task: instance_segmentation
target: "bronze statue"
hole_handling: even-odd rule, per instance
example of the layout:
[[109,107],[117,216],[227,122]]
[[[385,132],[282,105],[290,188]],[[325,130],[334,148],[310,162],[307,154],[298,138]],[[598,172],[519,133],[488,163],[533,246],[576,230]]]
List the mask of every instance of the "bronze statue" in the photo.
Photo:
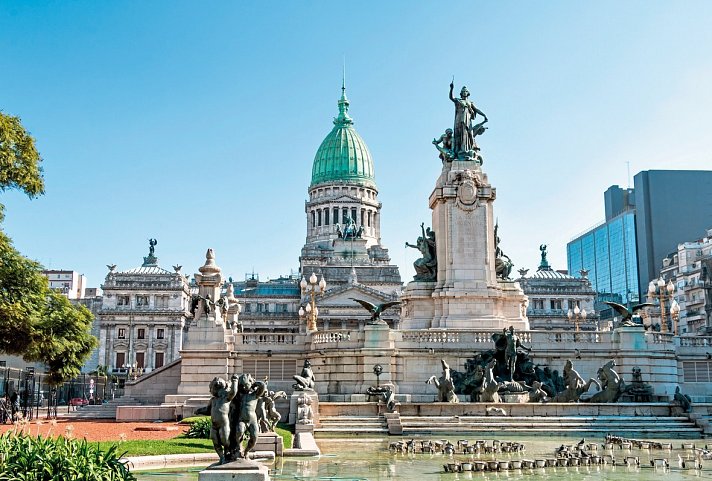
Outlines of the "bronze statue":
[[500,238],[498,234],[498,223],[494,227],[495,247],[495,266],[496,276],[504,280],[509,280],[511,271],[514,265],[509,257],[504,253],[500,247]]
[[499,384],[496,380],[493,371],[497,360],[493,359],[484,367],[484,378],[479,390],[479,398],[480,402],[490,402],[499,403],[501,398],[498,396]]
[[292,385],[294,389],[300,391],[310,391],[314,390],[315,383],[314,376],[309,359],[304,360],[303,368],[300,375],[293,376],[293,379],[298,382]]
[[157,240],[155,239],[149,239],[149,257],[153,257],[155,252],[155,247],[157,244]]
[[214,448],[219,457],[219,464],[223,464],[228,456],[229,452],[231,428],[229,416],[230,410],[230,403],[237,393],[238,389],[238,378],[234,374],[231,379],[229,387],[224,379],[216,377],[210,382],[210,390],[212,397],[206,407],[195,410],[195,415],[209,415],[211,419],[210,439],[212,440]]
[[622,316],[620,326],[643,326],[642,318],[638,314],[643,308],[653,306],[653,303],[642,303],[632,306],[629,310],[625,305],[613,302],[605,301],[603,302],[611,307]]
[[539,270],[548,270],[550,267],[547,258],[547,245],[545,244],[541,244],[543,245],[540,245],[539,249],[541,253],[541,258],[540,265],[538,269]]
[[691,399],[689,395],[682,394],[678,385],[675,391],[674,397],[674,401],[688,414],[691,410]]
[[[443,135],[442,135],[437,139],[433,139],[432,143],[435,145],[436,149],[440,152],[439,157],[442,162],[450,162],[454,159],[453,148],[453,129],[448,128]],[[442,143],[442,147],[440,146]]]
[[455,387],[450,374],[450,367],[444,359],[441,359],[443,373],[441,377],[432,376],[425,382],[428,384],[434,384],[438,391],[437,402],[459,403],[459,399],[455,393]]
[[[266,390],[266,383],[259,381],[254,381],[250,374],[243,374],[239,377],[238,384],[238,393],[233,400],[230,411],[230,420],[231,426],[236,426],[236,429],[232,429],[230,435],[229,459],[233,460],[238,457],[247,458],[248,452],[253,449],[257,441],[257,437],[259,432],[259,426],[256,411],[258,400],[263,395]],[[245,451],[241,451],[241,445],[246,435],[250,437],[244,450]]]
[[288,395],[283,391],[266,391],[258,401],[257,410],[257,417],[261,432],[268,432],[273,431],[275,427],[281,418],[281,414],[277,411],[275,406],[276,400],[283,398],[286,399]]
[[416,246],[406,242],[404,246],[418,249],[421,253],[422,257],[418,259],[413,263],[416,273],[414,277],[414,281],[422,281],[431,282],[437,280],[437,261],[435,233],[431,228],[424,229],[424,223],[421,223],[421,231],[422,235],[417,239]]
[[615,360],[611,360],[598,369],[598,377],[600,381],[601,391],[593,395],[587,402],[600,403],[607,403],[616,402],[625,389],[624,381],[613,368],[616,366]]
[[370,321],[368,323],[369,325],[380,324],[386,324],[380,318],[381,313],[387,309],[393,306],[399,305],[401,301],[391,301],[383,303],[376,305],[362,299],[350,298],[362,306],[372,314]]
[[523,349],[530,352],[531,348],[524,346],[520,341],[519,337],[515,334],[513,325],[503,331],[506,339],[505,362],[508,368],[510,377],[510,381],[514,381],[514,375],[516,367],[517,352],[517,348],[521,347]]
[[564,390],[555,396],[553,400],[555,402],[577,402],[583,393],[587,392],[592,384],[597,385],[600,391],[600,384],[594,379],[590,379],[587,384],[580,375],[574,368],[571,360],[567,360],[563,370]]
[[469,100],[470,94],[466,87],[462,87],[459,99],[453,96],[454,83],[450,83],[449,97],[455,106],[455,115],[453,137],[453,149],[454,155],[457,160],[475,160],[477,148],[475,141],[475,135],[472,128],[472,123],[478,114],[482,116],[486,123],[487,117],[483,112],[476,108],[473,102]]

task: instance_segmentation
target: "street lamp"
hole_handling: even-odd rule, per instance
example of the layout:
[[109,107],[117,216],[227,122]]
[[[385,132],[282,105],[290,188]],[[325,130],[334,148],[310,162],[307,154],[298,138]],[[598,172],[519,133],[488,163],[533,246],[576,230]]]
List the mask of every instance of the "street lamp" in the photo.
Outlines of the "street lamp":
[[[676,312],[679,316],[679,306],[674,299],[675,287],[671,280],[666,285],[664,280],[661,276],[657,281],[650,281],[648,288],[648,295],[650,298],[659,300],[661,315],[661,332],[668,332],[667,321],[665,310],[665,301],[670,300],[674,302],[670,307],[672,313],[672,308],[677,305]],[[677,335],[677,327],[675,322],[674,334]]]
[[567,314],[569,321],[575,321],[575,328],[577,332],[581,330],[580,329],[579,322],[585,322],[588,314],[585,309],[580,309],[577,304],[573,310],[569,309]]
[[299,318],[306,318],[307,332],[316,332],[317,330],[316,322],[318,317],[318,309],[315,300],[317,294],[321,294],[325,293],[326,283],[323,276],[319,282],[316,275],[313,271],[308,282],[303,276],[300,283],[301,292],[302,296],[309,294],[309,300],[307,304],[299,309]]
[[671,316],[673,323],[673,331],[674,335],[678,336],[678,328],[679,320],[680,306],[674,298],[670,306],[670,310]]

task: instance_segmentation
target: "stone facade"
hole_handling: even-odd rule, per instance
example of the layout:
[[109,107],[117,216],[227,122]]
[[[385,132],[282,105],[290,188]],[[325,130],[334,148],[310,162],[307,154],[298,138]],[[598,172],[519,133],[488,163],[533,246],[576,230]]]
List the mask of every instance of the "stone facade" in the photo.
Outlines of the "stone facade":
[[[527,316],[532,330],[546,329],[567,330],[572,330],[576,328],[574,311],[578,307],[579,311],[586,310],[586,319],[580,319],[578,327],[582,330],[595,330],[599,328],[598,323],[599,319],[594,308],[595,293],[585,272],[578,278],[547,268],[539,268],[533,275],[528,277],[524,275],[517,280],[528,299]],[[568,319],[569,309],[574,319]]]
[[109,366],[115,374],[125,377],[127,372],[126,366],[135,365],[147,372],[167,364],[179,358],[184,339],[184,331],[189,313],[190,294],[188,281],[177,265],[173,273],[160,267],[156,258],[149,254],[140,267],[118,272],[115,267],[111,265],[102,287],[104,293],[102,306],[98,313],[99,341],[98,364]]

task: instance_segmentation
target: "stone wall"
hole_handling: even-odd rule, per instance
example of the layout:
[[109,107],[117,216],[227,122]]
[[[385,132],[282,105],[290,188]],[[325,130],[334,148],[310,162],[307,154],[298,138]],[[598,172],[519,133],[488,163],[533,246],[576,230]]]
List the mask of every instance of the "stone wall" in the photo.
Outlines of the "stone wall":
[[181,378],[181,358],[136,379],[137,381],[127,382],[125,386],[125,396],[135,398],[146,404],[159,404],[163,403],[167,395],[176,394]]

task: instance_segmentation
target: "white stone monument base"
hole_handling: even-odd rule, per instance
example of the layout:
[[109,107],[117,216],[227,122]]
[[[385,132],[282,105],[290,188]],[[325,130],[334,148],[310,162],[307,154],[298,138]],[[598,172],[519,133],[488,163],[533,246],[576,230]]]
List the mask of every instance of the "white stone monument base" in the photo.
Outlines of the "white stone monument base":
[[198,481],[226,481],[230,480],[249,481],[270,481],[267,467],[253,461],[243,459],[221,465],[214,465],[199,473]]

